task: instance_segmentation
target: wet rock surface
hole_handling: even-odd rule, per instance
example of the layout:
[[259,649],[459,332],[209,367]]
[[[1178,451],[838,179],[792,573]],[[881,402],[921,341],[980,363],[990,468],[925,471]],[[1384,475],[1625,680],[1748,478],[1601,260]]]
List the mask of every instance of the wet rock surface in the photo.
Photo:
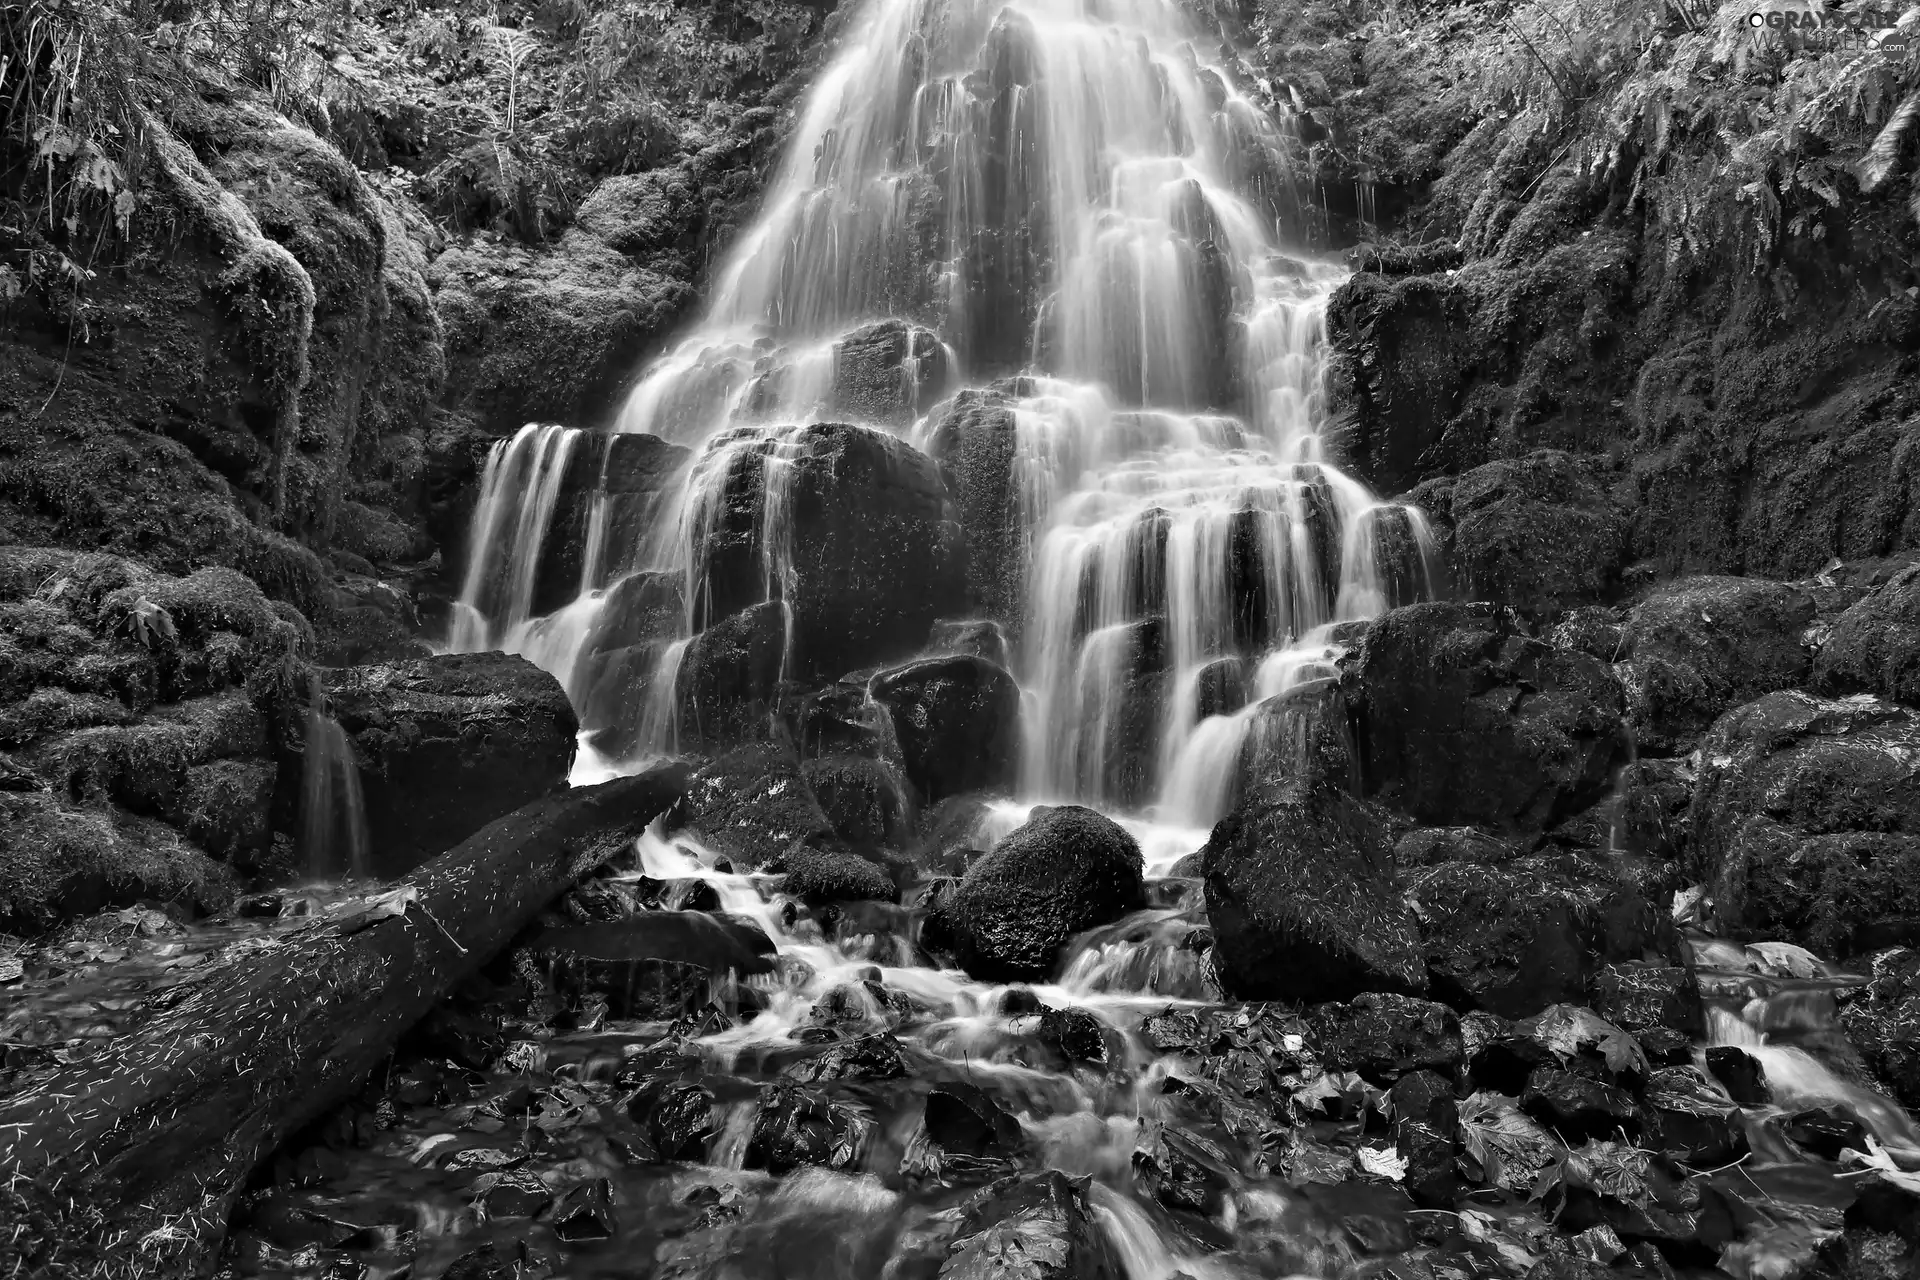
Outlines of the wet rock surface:
[[934,919],[935,945],[951,946],[962,966],[979,977],[1006,979],[1041,978],[1051,975],[1062,948],[1076,932],[1113,921],[1144,904],[1141,852],[1133,838],[1112,820],[1079,805],[1037,808],[1025,824],[968,867],[958,884],[940,902]]
[[565,783],[573,758],[578,722],[558,682],[523,658],[498,653],[448,656],[332,670],[323,677],[329,707],[348,735],[359,772],[376,875],[397,875],[454,845],[486,823]]
[[1363,769],[1367,793],[1423,821],[1440,825],[1466,822],[1508,831],[1537,830],[1550,821],[1583,810],[1607,793],[1614,767],[1626,759],[1622,696],[1603,665],[1592,657],[1535,639],[1512,612],[1483,605],[1423,604],[1392,611],[1370,624],[1342,679],[1365,724]]
[[1866,694],[1826,701],[1797,691],[1770,695],[1722,716],[1701,744],[1701,770],[1693,801],[1690,852],[1694,873],[1710,884],[1723,926],[1746,935],[1785,938],[1828,953],[1858,953],[1913,939],[1920,908],[1914,889],[1920,834],[1920,795],[1904,762],[1920,730],[1907,709]]

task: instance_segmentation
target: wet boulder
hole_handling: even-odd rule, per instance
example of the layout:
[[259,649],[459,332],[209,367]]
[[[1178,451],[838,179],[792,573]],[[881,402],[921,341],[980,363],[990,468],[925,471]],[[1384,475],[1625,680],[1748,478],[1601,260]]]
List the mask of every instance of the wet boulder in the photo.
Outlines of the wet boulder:
[[842,901],[897,901],[899,891],[884,869],[856,853],[842,849],[822,848],[797,842],[784,853],[782,861],[788,873],[784,885],[787,892],[812,906]]
[[963,620],[943,620],[934,624],[926,650],[931,655],[959,655],[979,658],[1005,669],[1011,669],[1011,650],[1001,623],[988,619],[967,619]]
[[1866,694],[1830,701],[1797,692],[1780,692],[1728,712],[1703,740],[1691,816],[1689,869],[1710,885],[1721,926],[1737,937],[1786,938],[1828,955],[1843,955],[1920,939],[1920,784],[1908,762],[1920,751],[1920,718],[1905,708]]
[[489,822],[565,784],[575,751],[576,717],[558,681],[523,658],[496,652],[442,656],[323,672],[327,701],[349,738],[359,771],[375,874],[398,875],[453,846]]
[[1708,1048],[1705,1052],[1706,1068],[1735,1102],[1742,1106],[1756,1107],[1766,1105],[1772,1101],[1772,1092],[1763,1064],[1755,1056],[1736,1046],[1721,1045]]
[[1207,910],[1215,938],[1213,957],[1218,976],[1229,991],[1245,999],[1347,1000],[1364,991],[1416,991],[1425,985],[1414,920],[1394,885],[1390,836],[1383,816],[1330,781],[1293,780],[1259,785],[1215,828],[1201,855]]
[[[931,459],[884,431],[842,424],[818,423],[722,437],[708,448],[730,450],[702,566],[713,613],[726,614],[765,599],[769,578],[784,579],[782,595],[790,611],[788,674],[808,683],[906,658],[920,650],[935,620],[966,612],[961,528],[939,469]],[[781,507],[770,522],[766,508],[770,489],[780,495]]]
[[1357,654],[1344,663],[1342,680],[1362,727],[1365,793],[1432,825],[1474,824],[1501,833],[1530,833],[1587,808],[1608,794],[1614,769],[1628,754],[1621,695],[1604,665],[1584,653],[1555,647],[1531,636],[1514,613],[1490,605],[1436,603],[1395,609],[1370,623]]
[[1920,706],[1920,564],[1904,570],[1851,605],[1835,619],[1815,662],[1814,681],[1820,690],[1831,694],[1870,693],[1901,703]]
[[1454,1203],[1460,1189],[1456,1163],[1462,1147],[1459,1140],[1459,1110],[1451,1079],[1433,1070],[1412,1070],[1395,1082],[1389,1094],[1393,1117],[1393,1133],[1397,1152],[1408,1164],[1402,1184],[1417,1204],[1429,1208],[1448,1208]]
[[1749,1144],[1738,1104],[1690,1064],[1660,1068],[1650,1074],[1640,1094],[1646,1120],[1647,1146],[1693,1167],[1720,1167],[1746,1154]]
[[1211,1217],[1218,1212],[1237,1180],[1238,1171],[1231,1156],[1206,1137],[1186,1129],[1155,1122],[1143,1123],[1131,1161],[1136,1179],[1165,1207]]
[[1458,1016],[1446,1006],[1432,1001],[1390,993],[1367,992],[1349,1002],[1316,1005],[1307,1015],[1322,1063],[1331,1070],[1352,1070],[1377,1083],[1390,1084],[1405,1073],[1424,1069],[1450,1071],[1464,1058],[1465,1044]]
[[652,683],[667,648],[682,626],[684,611],[680,574],[645,571],[624,576],[608,589],[599,613],[583,641],[574,669],[582,729],[598,750],[614,758],[624,757],[640,744],[640,732],[653,691]]
[[737,871],[757,871],[780,859],[796,842],[829,842],[834,832],[803,776],[799,763],[791,754],[773,746],[749,746],[720,757],[694,773],[687,790],[665,816],[667,829],[689,828],[712,849],[730,859]]
[[963,1081],[936,1084],[930,1091],[926,1101],[924,1122],[928,1138],[949,1152],[978,1157],[1011,1155],[1020,1149],[1023,1141],[1020,1124],[979,1087]]
[[1040,980],[1050,976],[1065,944],[1077,933],[1110,922],[1145,906],[1142,854],[1133,838],[1114,821],[1082,806],[1037,807],[1027,821],[972,864],[956,886],[941,898],[928,922],[930,944],[946,946],[973,976],[988,980]]
[[1530,1074],[1519,1101],[1522,1109],[1571,1141],[1616,1136],[1621,1129],[1637,1134],[1640,1123],[1632,1095],[1614,1083],[1557,1066],[1541,1065]]
[[1841,1025],[1871,1071],[1909,1110],[1920,1110],[1920,952],[1898,947],[1874,956],[1871,981],[1863,988],[1850,993],[1841,1010]]
[[1113,1253],[1092,1212],[1087,1181],[1051,1171],[1017,1176],[990,1185],[962,1206],[959,1230],[938,1273],[942,1280],[1121,1280],[1127,1273]]
[[979,657],[951,656],[924,659],[880,673],[870,683],[871,696],[889,712],[907,777],[926,804],[967,792],[996,790],[1012,783],[1018,763],[1021,699],[1018,685],[1003,668]]
[[1706,1031],[1704,1009],[1697,976],[1690,965],[1629,962],[1600,966],[1592,985],[1593,1009],[1606,1019],[1631,1032],[1661,1026],[1696,1037]]
[[850,1107],[789,1079],[762,1087],[754,1123],[746,1149],[745,1166],[779,1175],[807,1165],[842,1171],[857,1168],[872,1137],[872,1122]]
[[768,738],[786,641],[786,612],[783,603],[769,602],[747,607],[707,628],[688,643],[677,674],[675,697],[679,746],[685,750],[716,750]]
[[1601,459],[1580,457],[1556,450],[1539,450],[1523,457],[1491,461],[1460,474],[1431,480],[1412,491],[1408,498],[1429,514],[1456,588],[1467,598],[1534,609],[1574,606],[1604,598],[1617,588],[1627,549],[1628,514],[1610,494]]
[[907,427],[930,406],[946,385],[951,372],[947,350],[933,331],[895,318],[868,324],[845,335],[833,346],[833,410],[859,422]]
[[[649,434],[581,431],[572,436],[536,564],[531,612],[545,615],[569,603],[584,586],[592,590],[608,585],[610,575],[626,572],[633,549],[644,545],[644,535],[690,457],[690,450]],[[602,560],[595,581],[585,581],[596,506],[600,508]]]
[[1021,493],[1013,465],[1018,446],[1018,431],[1010,395],[1002,388],[963,390],[933,411],[928,450],[944,472],[966,536],[965,579],[968,603],[974,612],[1012,627],[1026,614],[1027,546]]
[[647,1139],[652,1151],[660,1160],[698,1162],[704,1160],[708,1143],[718,1130],[714,1093],[708,1087],[695,1082],[663,1077],[645,1082],[625,1103],[628,1114]]
[[894,769],[878,760],[859,755],[841,753],[805,761],[802,767],[803,777],[815,795],[836,836],[857,848],[869,849],[884,845],[899,845],[906,833],[910,807]]
[[1539,854],[1495,867],[1454,861],[1417,869],[1406,876],[1406,890],[1420,917],[1420,943],[1434,994],[1461,1009],[1482,1010],[1510,1018],[1527,1017],[1554,1003],[1587,1004],[1602,965],[1653,958],[1679,966],[1686,952],[1662,904],[1651,901],[1604,856]]
[[1625,632],[1623,658],[1614,668],[1627,691],[1629,720],[1640,748],[1658,751],[1684,751],[1725,711],[1767,693],[1804,684],[1813,665],[1801,638],[1814,617],[1813,597],[1796,584],[1753,578],[1705,575],[1662,584],[1632,609]]

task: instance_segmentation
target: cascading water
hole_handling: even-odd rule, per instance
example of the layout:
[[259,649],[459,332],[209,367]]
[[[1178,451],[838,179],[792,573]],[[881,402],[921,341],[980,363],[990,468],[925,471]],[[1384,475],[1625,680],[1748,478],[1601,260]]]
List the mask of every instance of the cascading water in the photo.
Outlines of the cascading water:
[[342,875],[361,876],[368,872],[369,839],[358,765],[344,727],[329,712],[317,675],[310,684],[304,738],[300,818],[302,837],[301,855],[308,875],[316,880],[334,879]]
[[[451,643],[522,651],[561,677],[590,727],[622,720],[619,754],[636,759],[676,750],[675,684],[691,638],[746,601],[713,587],[717,522],[742,485],[758,488],[759,600],[788,599],[793,536],[782,495],[818,421],[855,422],[933,447],[956,386],[976,386],[1011,416],[1014,517],[1027,554],[1006,625],[1029,699],[1022,789],[1206,823],[1230,796],[1215,783],[1258,738],[1256,702],[1328,669],[1330,629],[1425,591],[1428,532],[1413,508],[1383,505],[1330,462],[1323,442],[1325,301],[1345,271],[1282,248],[1298,212],[1289,175],[1290,131],[1249,99],[1171,1],[872,0],[809,96],[762,215],[719,270],[705,320],[651,368],[630,396],[616,428],[692,447],[644,531],[610,517],[605,466],[576,557],[555,555],[556,505],[581,468],[578,431],[535,425],[493,450],[473,525],[474,554]],[[618,628],[616,563],[678,587],[671,627],[651,634],[645,696],[615,706],[593,655],[638,636],[595,639],[595,629]],[[535,608],[556,560],[575,573],[573,605]]]

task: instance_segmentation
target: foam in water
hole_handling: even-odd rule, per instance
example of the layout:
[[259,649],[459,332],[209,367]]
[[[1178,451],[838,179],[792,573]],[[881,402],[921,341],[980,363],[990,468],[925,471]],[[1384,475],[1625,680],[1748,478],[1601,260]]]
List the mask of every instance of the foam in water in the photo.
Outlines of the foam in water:
[[[1299,208],[1292,189],[1290,123],[1261,111],[1172,0],[870,0],[808,98],[761,215],[718,271],[705,319],[645,373],[617,425],[690,445],[695,453],[638,546],[610,548],[605,486],[590,502],[577,603],[543,618],[530,611],[544,544],[580,432],[532,425],[490,454],[452,646],[520,651],[561,677],[589,725],[627,716],[632,762],[677,751],[678,675],[690,638],[717,620],[704,566],[717,519],[743,476],[761,488],[760,598],[788,598],[793,536],[785,498],[810,422],[845,420],[931,444],[941,394],[982,386],[1013,422],[1012,490],[1029,549],[1023,617],[1006,618],[1026,696],[1022,788],[1031,797],[1076,798],[1200,827],[1221,816],[1243,753],[1259,749],[1256,704],[1326,670],[1330,627],[1424,594],[1433,542],[1417,510],[1380,502],[1332,463],[1325,441],[1325,302],[1346,271],[1285,247]],[[684,606],[657,648],[642,709],[595,708],[582,644],[605,606],[604,565],[617,562],[677,580]]]

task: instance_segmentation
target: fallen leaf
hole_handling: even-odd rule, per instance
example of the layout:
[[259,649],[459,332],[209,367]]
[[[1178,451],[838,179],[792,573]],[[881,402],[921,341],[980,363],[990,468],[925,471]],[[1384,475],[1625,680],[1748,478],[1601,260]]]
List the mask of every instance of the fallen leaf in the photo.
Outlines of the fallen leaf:
[[1367,1147],[1357,1150],[1356,1157],[1359,1167],[1366,1174],[1397,1182],[1403,1180],[1409,1168],[1409,1160],[1391,1148],[1380,1148]]

